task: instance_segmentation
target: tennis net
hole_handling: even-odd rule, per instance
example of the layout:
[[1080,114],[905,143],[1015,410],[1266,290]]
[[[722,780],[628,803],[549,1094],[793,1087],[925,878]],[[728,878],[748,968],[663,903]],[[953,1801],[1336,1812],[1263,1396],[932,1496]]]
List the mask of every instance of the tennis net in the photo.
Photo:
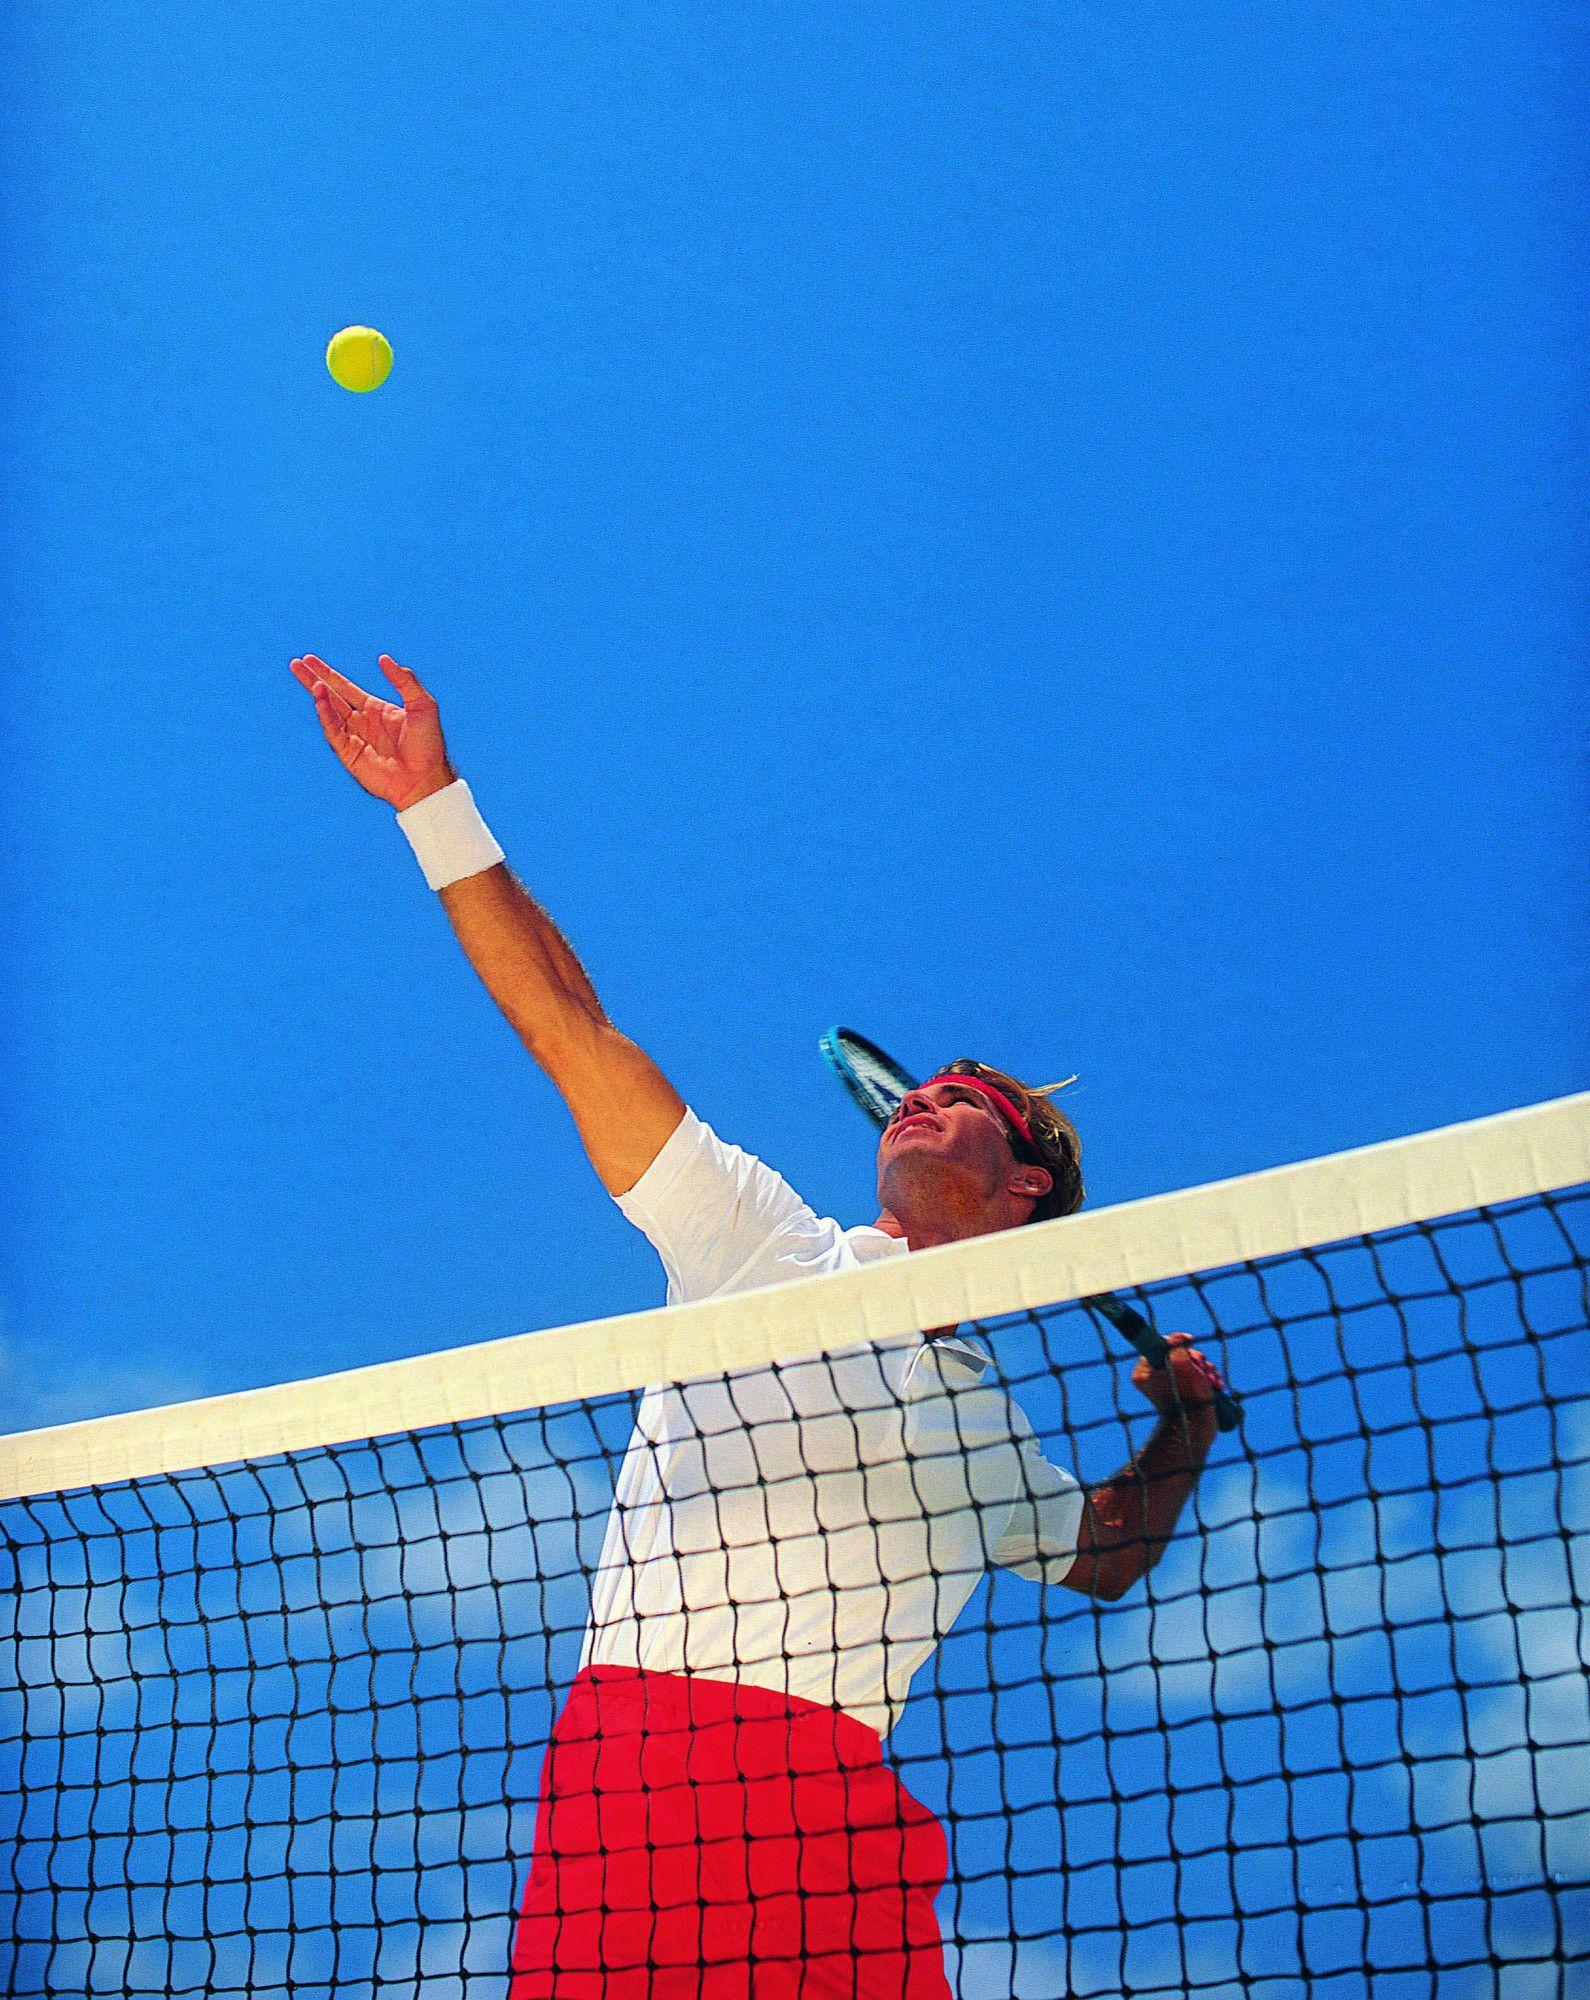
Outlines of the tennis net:
[[[699,1442],[713,1510],[737,1481],[806,1492],[829,1534],[883,1535],[851,1457],[789,1461],[789,1424],[747,1389],[919,1343],[923,1329],[976,1328],[1048,1457],[1091,1487],[1113,1474],[1152,1421],[1117,1337],[1086,1301],[1113,1291],[1164,1330],[1189,1331],[1243,1397],[1244,1426],[1220,1439],[1164,1559],[1121,1600],[1106,1603],[993,1564],[916,1678],[885,1755],[948,1841],[932,1959],[956,2000],[1059,1995],[1541,2000],[1569,1994],[1590,1953],[1590,1420],[1586,1277],[1590,1094],[1394,1143],[774,1288],[296,1384],[0,1438],[0,1989],[10,1995],[481,1999],[507,1994],[550,1732],[576,1671],[620,1470],[646,1384],[708,1384],[720,1429]],[[805,1995],[943,1992],[855,1930],[847,1963],[802,1971],[803,1903],[748,1982],[746,1940],[727,1919],[697,1927],[697,1961],[608,1986],[581,1974],[518,1992]],[[773,1923],[780,1893],[756,1885],[783,1840],[749,1826],[749,1902]],[[842,1911],[853,1882],[797,1891]]]

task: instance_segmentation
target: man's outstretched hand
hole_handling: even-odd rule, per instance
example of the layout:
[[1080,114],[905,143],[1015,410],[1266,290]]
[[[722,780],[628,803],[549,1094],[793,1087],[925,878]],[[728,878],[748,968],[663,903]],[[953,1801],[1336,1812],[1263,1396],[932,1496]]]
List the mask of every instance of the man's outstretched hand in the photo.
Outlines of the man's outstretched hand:
[[395,704],[367,693],[314,655],[291,660],[291,672],[312,695],[323,732],[345,768],[365,790],[401,811],[456,780],[448,761],[436,702],[411,672],[386,655],[379,656],[381,669],[403,699]]

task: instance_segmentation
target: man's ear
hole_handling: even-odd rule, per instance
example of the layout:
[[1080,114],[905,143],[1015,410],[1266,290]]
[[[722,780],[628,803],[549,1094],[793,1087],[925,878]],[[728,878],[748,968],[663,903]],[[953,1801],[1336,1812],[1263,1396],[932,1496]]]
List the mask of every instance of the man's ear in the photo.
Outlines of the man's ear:
[[1012,1193],[1039,1201],[1051,1192],[1054,1184],[1052,1174],[1042,1166],[1022,1162],[1017,1165],[1008,1186]]

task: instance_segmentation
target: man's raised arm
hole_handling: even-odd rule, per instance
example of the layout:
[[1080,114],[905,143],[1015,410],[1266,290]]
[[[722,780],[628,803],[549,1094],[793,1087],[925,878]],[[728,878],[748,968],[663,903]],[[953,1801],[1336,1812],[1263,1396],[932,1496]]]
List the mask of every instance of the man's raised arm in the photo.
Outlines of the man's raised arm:
[[594,1167],[609,1193],[625,1193],[639,1181],[684,1116],[684,1103],[653,1062],[609,1022],[579,961],[552,921],[510,872],[448,760],[435,701],[411,672],[383,654],[380,667],[403,699],[396,704],[369,694],[311,654],[291,662],[293,675],[310,691],[325,735],[344,766],[367,792],[394,807],[473,967],[521,1040],[565,1098]]

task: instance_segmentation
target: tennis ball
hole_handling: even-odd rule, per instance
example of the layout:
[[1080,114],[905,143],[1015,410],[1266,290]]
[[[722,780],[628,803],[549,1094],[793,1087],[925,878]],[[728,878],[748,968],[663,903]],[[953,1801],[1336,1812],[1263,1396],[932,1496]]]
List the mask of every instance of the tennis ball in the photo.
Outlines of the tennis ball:
[[376,389],[386,380],[392,366],[393,356],[390,344],[380,332],[368,326],[354,325],[343,328],[332,337],[326,352],[327,369],[339,385],[351,391],[363,393]]

